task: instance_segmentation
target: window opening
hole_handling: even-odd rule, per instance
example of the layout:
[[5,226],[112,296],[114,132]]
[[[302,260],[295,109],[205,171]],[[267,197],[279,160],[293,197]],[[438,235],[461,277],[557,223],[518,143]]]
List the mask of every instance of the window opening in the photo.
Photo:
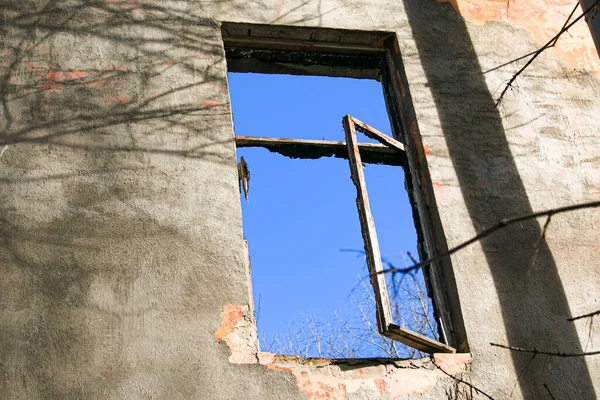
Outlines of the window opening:
[[[292,158],[313,159],[320,163],[324,162],[320,157],[331,157],[349,159],[353,175],[360,175],[364,164],[375,163],[394,166],[399,170],[398,166],[405,167],[406,161],[403,144],[352,117],[348,116],[344,118],[344,131],[336,130],[337,136],[326,138],[339,140],[309,139],[294,139],[279,137],[264,137],[262,131],[268,131],[262,124],[262,120],[254,124],[256,128],[261,130],[260,135],[248,135],[244,132],[236,131],[236,143],[240,157],[239,171],[241,180],[242,196],[248,196],[250,202],[243,205],[244,213],[244,229],[246,235],[249,223],[246,218],[247,210],[252,207],[254,187],[250,177],[253,163],[259,157],[265,157],[264,150],[261,156],[254,152],[250,158],[246,152],[252,147],[265,149]],[[405,282],[398,282],[394,277],[381,274],[372,274],[371,278],[376,283],[374,295],[371,300],[378,305],[373,307],[372,313],[376,313],[377,324],[373,327],[379,332],[389,338],[399,341],[424,352],[451,352],[455,350],[427,336],[413,332],[393,323],[392,315],[397,317],[402,314],[404,305],[397,302],[389,302],[386,287],[392,285],[392,294],[397,298],[401,297],[398,292],[399,284],[412,284],[423,293],[424,285],[422,275],[418,276],[416,280],[409,276]],[[367,256],[369,271],[381,271],[381,256],[373,253],[373,247],[378,248],[376,235],[372,225],[367,224],[362,230],[368,239],[369,246],[365,245],[366,250],[363,256]],[[303,320],[308,336],[324,335],[316,331],[323,325],[312,317],[305,315]],[[294,122],[286,126],[300,126],[307,131],[319,131],[319,124],[311,123],[311,116],[307,115],[301,122],[298,118],[289,119]],[[305,349],[313,354],[299,354],[304,355],[323,356],[316,343],[320,341],[324,342],[333,338],[325,336],[312,340],[314,348],[308,349],[305,345]],[[255,308],[260,316],[266,306],[256,285],[254,289],[255,299]],[[232,103],[234,114],[234,123],[237,130],[236,116],[238,112],[235,96],[236,84],[231,82],[232,74],[230,74],[230,84],[232,92]],[[288,287],[288,291],[301,292],[303,296],[314,296],[314,288],[310,287]],[[368,204],[368,196],[362,196],[362,206],[358,207],[359,212],[369,211],[361,216],[361,220],[373,220],[369,210],[364,207],[365,199]],[[257,265],[257,261],[253,256],[253,250],[257,244],[250,240],[249,245],[253,274],[259,268],[265,267]],[[429,321],[429,327],[425,327],[422,319],[417,325],[432,336],[432,332],[436,331],[435,321]],[[425,296],[418,299],[422,304],[423,298],[428,304],[419,311],[423,315],[431,317],[429,297]],[[344,161],[341,166],[345,171],[342,177],[346,182],[351,182],[348,178],[348,161]],[[346,355],[355,358],[381,354],[362,354],[365,352],[357,351]],[[366,193],[364,175],[359,181],[359,193]],[[356,189],[352,196],[345,195],[344,201],[353,205],[356,194]],[[358,142],[356,136],[356,129],[365,134],[369,139],[362,139]],[[285,346],[281,346],[277,349],[265,349],[265,340],[264,336],[262,344],[263,350],[279,350],[285,353]],[[286,133],[286,128],[278,127],[281,137]],[[383,340],[378,346],[389,346],[391,342]],[[260,333],[263,324],[259,315],[258,328]],[[396,352],[397,357],[406,356],[406,352]],[[356,224],[356,232],[360,237],[360,226]],[[297,179],[292,171],[288,179]],[[350,217],[358,223],[355,212]],[[363,263],[362,277],[367,273]],[[348,300],[347,293],[338,295]],[[343,342],[350,340],[338,337],[337,340]],[[414,224],[411,217],[405,223]],[[325,355],[335,357],[335,351]],[[327,316],[321,316],[320,321],[326,320]],[[394,356],[393,352],[388,352],[386,356]],[[391,184],[401,185],[401,182],[391,182]],[[295,310],[289,310],[287,314],[293,314]],[[285,263],[285,258],[281,258],[280,262]],[[374,328],[367,325],[366,330]],[[339,120],[339,115],[334,118]],[[273,154],[268,154],[271,159]],[[328,194],[322,193],[323,197]],[[315,225],[320,223],[316,220]],[[337,344],[343,346],[342,342]],[[310,248],[305,251],[310,252]],[[406,291],[406,287],[401,288]]]

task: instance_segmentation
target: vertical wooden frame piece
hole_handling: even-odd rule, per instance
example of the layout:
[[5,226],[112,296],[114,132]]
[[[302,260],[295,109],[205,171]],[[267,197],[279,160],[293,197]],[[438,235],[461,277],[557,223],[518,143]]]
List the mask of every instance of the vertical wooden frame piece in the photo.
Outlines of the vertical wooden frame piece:
[[357,190],[357,199],[356,199],[364,245],[366,258],[372,286],[374,290],[376,305],[376,313],[378,328],[380,333],[385,332],[392,321],[392,317],[383,270],[378,242],[373,218],[371,212],[364,177],[356,134],[354,119],[347,114],[343,119],[343,123],[348,151],[348,156],[352,180]]

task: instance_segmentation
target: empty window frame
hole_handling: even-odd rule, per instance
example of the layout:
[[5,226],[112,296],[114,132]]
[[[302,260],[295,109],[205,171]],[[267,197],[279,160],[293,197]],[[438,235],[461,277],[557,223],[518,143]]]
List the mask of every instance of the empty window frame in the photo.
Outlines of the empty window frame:
[[[357,191],[357,205],[368,268],[376,305],[375,313],[379,332],[387,337],[426,353],[445,352],[455,352],[454,348],[425,336],[403,328],[393,323],[391,310],[374,221],[371,213],[362,164],[368,162],[396,165],[405,165],[405,150],[403,144],[347,114],[343,119],[346,143],[340,142],[236,136],[236,147],[262,147],[275,152],[299,158],[335,155],[349,160],[351,176]],[[247,196],[247,176],[244,159],[239,164],[240,186]],[[362,132],[368,137],[382,144],[358,143],[357,131]]]
[[[450,303],[442,277],[448,274],[446,263],[446,274],[434,264],[426,268],[424,274],[430,288],[442,343],[395,325],[392,321],[375,229],[369,207],[367,193],[361,167],[362,162],[373,162],[391,165],[401,165],[406,173],[409,189],[409,195],[414,202],[421,258],[434,256],[438,247],[434,243],[430,220],[420,195],[419,167],[408,161],[416,158],[403,143],[376,130],[350,116],[342,119],[347,143],[290,139],[247,137],[236,137],[236,146],[241,147],[261,147],[294,158],[317,158],[327,156],[341,157],[349,159],[354,183],[357,189],[357,202],[369,271],[376,299],[376,312],[378,327],[381,334],[427,353],[442,352],[454,352],[458,343],[465,343],[461,317],[456,313],[457,301]],[[381,33],[341,33],[335,30],[305,28],[306,29],[227,23],[222,26],[229,72],[255,72],[371,78],[382,80],[394,136],[408,140],[407,121],[402,117],[402,113],[413,108],[400,104],[407,94],[393,56],[399,57],[393,35]],[[382,144],[357,143],[356,130]],[[449,281],[454,282],[451,269]],[[240,172],[243,179],[243,167]]]

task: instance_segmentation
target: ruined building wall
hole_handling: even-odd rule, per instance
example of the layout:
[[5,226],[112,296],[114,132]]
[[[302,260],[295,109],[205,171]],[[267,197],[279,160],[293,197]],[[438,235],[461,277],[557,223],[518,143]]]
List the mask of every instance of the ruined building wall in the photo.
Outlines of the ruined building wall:
[[[330,365],[325,359],[308,365],[255,352],[248,312],[249,300],[234,145],[220,21],[395,32],[416,116],[411,132],[419,164],[430,171],[432,187],[427,204],[437,212],[450,247],[505,217],[600,198],[599,62],[584,23],[532,65],[497,109],[493,105],[499,89],[521,63],[485,72],[537,48],[561,26],[571,7],[566,1],[513,0],[509,2],[408,0],[220,1],[74,0],[3,2],[0,11],[0,398],[114,398],[286,399],[291,398],[443,398],[454,382],[428,361],[365,365]],[[541,221],[528,220],[491,236],[451,257],[468,342],[461,345],[472,353],[470,380],[495,398],[536,398],[545,396],[545,383],[556,398],[592,398],[600,388],[600,358],[535,357],[489,346],[489,342],[554,351],[579,352],[600,347],[598,330],[588,330],[588,321],[566,322],[567,317],[600,309],[599,211],[585,210],[554,216],[543,238]],[[435,362],[453,373],[463,371],[470,355],[437,356]]]

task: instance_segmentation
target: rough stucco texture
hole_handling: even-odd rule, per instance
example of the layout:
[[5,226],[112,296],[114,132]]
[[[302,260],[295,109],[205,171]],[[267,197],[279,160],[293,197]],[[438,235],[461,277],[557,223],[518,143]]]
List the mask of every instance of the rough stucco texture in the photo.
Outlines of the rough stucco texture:
[[[455,7],[432,0],[212,1],[11,1],[0,6],[0,376],[0,393],[7,398],[97,398],[302,399],[318,387],[330,385],[333,398],[343,381],[367,372],[373,380],[366,387],[346,385],[347,398],[443,398],[454,381],[445,377],[417,396],[387,380],[395,367],[352,368],[341,375],[341,366],[305,370],[299,364],[254,353],[252,327],[246,324],[244,338],[233,335],[247,321],[245,308],[224,307],[249,303],[232,125],[219,20],[396,32],[412,100],[409,126],[421,141],[412,143],[434,185],[427,201],[452,247],[503,217],[600,198],[600,163],[598,58],[594,58],[583,26],[534,63],[497,109],[494,94],[519,66],[483,72],[538,48],[569,10],[563,1],[544,2],[545,10],[530,1],[493,2],[455,1]],[[541,240],[541,221],[528,221],[491,236],[452,257],[457,293],[473,358],[469,378],[496,398],[539,398],[546,382],[556,398],[593,398],[600,389],[600,358],[531,358],[489,346],[491,342],[579,353],[600,343],[598,329],[589,329],[589,321],[567,322],[567,317],[600,309],[598,213],[586,210],[555,217]],[[439,375],[432,369],[420,368],[401,373]]]

